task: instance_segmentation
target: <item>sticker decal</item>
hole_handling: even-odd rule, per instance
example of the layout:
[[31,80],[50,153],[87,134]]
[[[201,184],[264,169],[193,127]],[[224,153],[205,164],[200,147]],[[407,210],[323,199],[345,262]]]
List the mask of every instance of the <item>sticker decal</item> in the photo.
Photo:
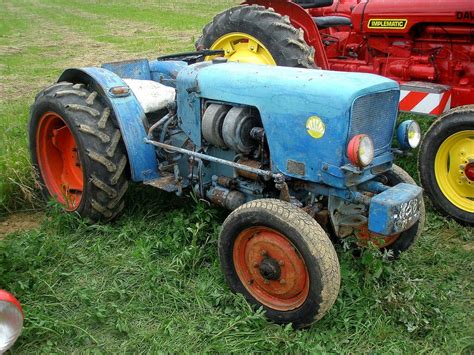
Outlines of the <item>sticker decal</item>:
[[456,19],[461,20],[474,20],[474,11],[457,11],[456,14]]
[[368,23],[368,28],[371,29],[396,29],[398,30],[405,29],[407,25],[407,19],[370,19]]
[[306,127],[308,134],[312,137],[316,139],[322,138],[324,136],[326,127],[325,126],[321,118],[317,116],[312,116],[310,117],[309,117],[306,123]]

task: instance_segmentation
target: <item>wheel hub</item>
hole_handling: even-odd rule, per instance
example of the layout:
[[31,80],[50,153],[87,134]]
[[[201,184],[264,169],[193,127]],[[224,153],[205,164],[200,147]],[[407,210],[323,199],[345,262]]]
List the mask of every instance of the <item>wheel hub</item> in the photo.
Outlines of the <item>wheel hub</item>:
[[466,165],[464,170],[464,174],[468,180],[473,181],[474,181],[474,163],[470,162],[472,163],[470,163]]
[[76,142],[75,137],[63,118],[58,114],[54,112],[47,112],[39,119],[38,128],[36,134],[38,164],[45,184],[51,196],[64,205],[66,210],[73,211],[77,209],[81,201],[84,183],[83,180],[83,171],[81,165]]
[[454,134],[445,139],[438,149],[435,159],[434,167],[436,180],[441,191],[446,198],[454,205],[460,209],[470,213],[474,213],[474,155],[474,130],[465,130]]
[[267,257],[260,263],[259,268],[260,273],[264,279],[269,280],[277,280],[280,278],[281,274],[281,269],[279,263],[274,259],[270,257]]
[[[227,34],[218,39],[210,48],[212,50],[224,50],[226,59],[227,57],[229,61],[247,63],[271,65],[276,65],[276,63],[269,51],[261,42],[254,37],[245,33],[236,32]],[[209,56],[206,60],[210,60]]]
[[235,270],[242,283],[251,295],[261,303],[271,308],[283,311],[292,310],[302,305],[308,296],[309,290],[309,274],[303,259],[293,244],[282,234],[272,229],[263,226],[249,228],[240,233],[235,241],[233,251],[233,258]]

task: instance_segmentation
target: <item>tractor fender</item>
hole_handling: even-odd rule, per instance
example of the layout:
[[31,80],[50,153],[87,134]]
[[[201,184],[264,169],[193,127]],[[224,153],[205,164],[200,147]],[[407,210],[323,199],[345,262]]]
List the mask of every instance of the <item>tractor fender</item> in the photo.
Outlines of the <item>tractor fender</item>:
[[329,64],[321,36],[315,23],[311,15],[303,8],[294,2],[281,0],[247,0],[243,5],[259,5],[267,8],[271,8],[276,12],[283,16],[288,16],[292,24],[297,28],[301,28],[304,32],[305,41],[310,46],[314,48],[315,52],[315,63],[322,69],[329,70]]
[[[147,135],[144,124],[146,117],[144,112],[139,102],[122,78],[107,69],[91,67],[85,68],[73,68],[65,70],[58,80],[58,82],[65,81],[76,83],[82,83],[92,87],[104,98],[113,112],[118,123],[127,152],[131,176],[132,180],[137,182],[155,179],[159,177],[157,159],[155,150],[153,146],[145,144],[144,141]],[[111,93],[111,89],[115,87],[124,87],[128,89],[122,95],[115,95]]]

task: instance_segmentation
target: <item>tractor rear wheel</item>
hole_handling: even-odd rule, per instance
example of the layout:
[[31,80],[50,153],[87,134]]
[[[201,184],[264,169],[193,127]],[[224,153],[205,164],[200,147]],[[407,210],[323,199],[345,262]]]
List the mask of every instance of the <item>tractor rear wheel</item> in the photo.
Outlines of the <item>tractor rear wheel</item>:
[[329,238],[319,224],[305,212],[287,202],[271,199],[261,199],[244,204],[229,215],[225,221],[219,237],[218,248],[221,265],[226,279],[233,292],[244,294],[249,303],[259,308],[263,306],[267,318],[277,323],[291,323],[298,328],[307,326],[323,317],[337,299],[340,283],[340,270],[337,255]]
[[461,223],[474,224],[474,104],[454,109],[439,117],[431,126],[423,138],[418,159],[420,178],[422,184],[433,205],[440,213],[452,217]]
[[229,9],[215,16],[212,22],[206,25],[201,36],[196,43],[196,49],[224,50],[226,58],[231,61],[260,64],[294,67],[315,68],[313,49],[305,43],[303,31],[294,27],[287,16],[282,16],[271,9],[256,5],[244,5]]
[[49,87],[38,94],[31,110],[29,128],[29,138],[32,163],[38,174],[43,194],[46,199],[53,199],[60,203],[66,211],[78,213],[82,217],[94,222],[101,220],[110,220],[118,215],[124,207],[123,197],[128,187],[128,180],[126,176],[127,159],[120,131],[115,125],[112,111],[95,91],[90,91],[82,84],[63,82]]

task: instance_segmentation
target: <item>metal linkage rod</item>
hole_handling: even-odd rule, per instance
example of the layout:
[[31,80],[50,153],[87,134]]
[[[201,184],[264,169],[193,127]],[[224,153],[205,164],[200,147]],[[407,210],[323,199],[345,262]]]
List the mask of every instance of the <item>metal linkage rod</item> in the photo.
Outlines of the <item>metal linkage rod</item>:
[[274,173],[270,171],[256,168],[249,167],[245,165],[222,159],[204,154],[181,148],[177,147],[167,144],[155,141],[145,138],[145,143],[153,145],[157,147],[178,152],[184,154],[196,157],[201,159],[218,163],[230,166],[235,168],[262,176],[270,179],[273,178],[281,178],[282,175],[278,173]]

